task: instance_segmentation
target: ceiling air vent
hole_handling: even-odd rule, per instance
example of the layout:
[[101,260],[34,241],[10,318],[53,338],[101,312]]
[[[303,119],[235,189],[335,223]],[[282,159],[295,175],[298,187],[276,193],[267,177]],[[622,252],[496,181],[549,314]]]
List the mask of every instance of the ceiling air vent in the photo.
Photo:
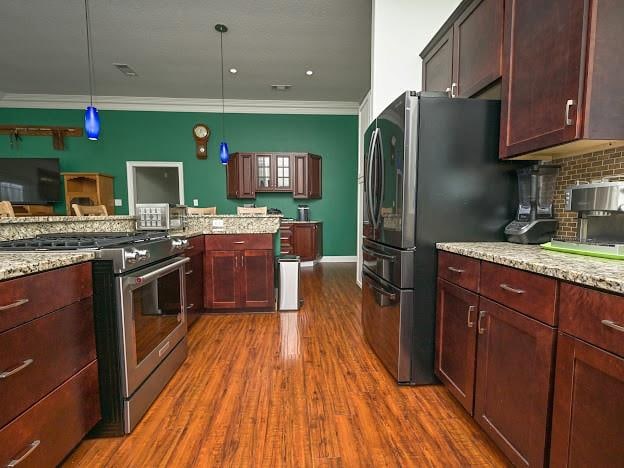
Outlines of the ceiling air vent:
[[134,77],[138,76],[137,72],[128,65],[127,64],[117,63],[112,64],[122,73],[126,76],[130,77]]
[[273,84],[275,85],[271,85],[272,90],[277,91],[288,91],[292,86],[293,85],[285,84]]

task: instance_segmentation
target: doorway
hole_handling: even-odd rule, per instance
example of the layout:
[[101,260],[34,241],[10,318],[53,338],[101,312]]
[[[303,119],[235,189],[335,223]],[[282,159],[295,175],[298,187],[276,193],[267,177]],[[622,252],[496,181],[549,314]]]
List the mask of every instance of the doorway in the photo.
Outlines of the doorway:
[[135,215],[135,206],[139,203],[157,203],[184,204],[183,162],[147,162],[127,161],[128,196],[129,214]]

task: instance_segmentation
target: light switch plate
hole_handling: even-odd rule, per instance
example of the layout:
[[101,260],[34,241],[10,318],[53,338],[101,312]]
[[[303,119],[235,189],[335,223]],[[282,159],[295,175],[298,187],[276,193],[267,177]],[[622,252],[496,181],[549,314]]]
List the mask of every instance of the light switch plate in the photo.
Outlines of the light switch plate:
[[193,199],[193,206],[197,207],[199,204],[199,203],[198,199]]
[[224,220],[222,219],[213,219],[212,222],[212,227],[215,228],[223,228],[224,226]]
[[123,206],[123,202],[122,199],[114,199],[114,206],[118,207]]

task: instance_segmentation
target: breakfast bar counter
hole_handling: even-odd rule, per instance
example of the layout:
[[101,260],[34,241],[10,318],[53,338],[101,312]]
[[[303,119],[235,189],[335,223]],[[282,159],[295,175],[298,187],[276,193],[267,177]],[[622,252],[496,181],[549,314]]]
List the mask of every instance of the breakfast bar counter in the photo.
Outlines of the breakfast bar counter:
[[[92,260],[95,254],[88,252],[0,252],[0,280],[4,280],[58,268]],[[49,294],[55,294],[51,290]]]

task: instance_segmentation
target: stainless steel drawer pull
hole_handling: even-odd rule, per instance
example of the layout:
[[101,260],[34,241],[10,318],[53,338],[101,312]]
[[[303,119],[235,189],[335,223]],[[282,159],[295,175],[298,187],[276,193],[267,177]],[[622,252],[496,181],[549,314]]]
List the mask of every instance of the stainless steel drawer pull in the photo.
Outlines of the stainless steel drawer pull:
[[15,368],[11,370],[0,373],[0,379],[4,379],[9,377],[21,371],[32,364],[35,361],[32,359],[27,359],[22,362],[22,364]]
[[365,252],[373,256],[384,259],[392,261],[396,261],[396,257],[394,256],[378,252],[370,249],[366,247],[362,247],[363,252]]
[[237,244],[243,244],[246,242],[244,241],[235,241],[232,243]]
[[29,302],[29,299],[25,298],[24,298],[10,304],[2,306],[0,306],[0,311],[11,309],[25,304]]
[[194,308],[195,304],[190,303],[192,304],[187,305],[186,309],[188,310]]
[[624,332],[624,326],[618,324],[610,320],[602,320],[601,323],[606,326],[615,330],[622,332]]
[[450,266],[446,268],[452,272],[460,274],[465,272],[465,270]]
[[470,329],[471,328],[473,327],[475,323],[474,320],[471,320],[472,313],[476,311],[476,307],[474,306],[469,306],[468,310],[467,321],[467,325]]
[[478,333],[480,334],[484,334],[486,330],[486,329],[481,326],[482,320],[486,315],[488,313],[485,311],[480,311],[479,314],[478,323],[477,328],[478,326]]
[[7,468],[11,468],[17,466],[33,453],[36,448],[41,444],[40,440],[34,440],[29,446],[26,452],[20,457],[16,459],[11,460],[6,466]]
[[192,274],[193,272],[193,271],[191,268],[190,270],[186,270],[185,272],[185,276],[186,274],[187,276]]
[[517,294],[524,294],[525,292],[524,290],[518,289],[513,288],[508,285],[503,283],[499,285],[503,290]]
[[370,285],[369,285],[373,290],[382,295],[386,296],[391,300],[395,300],[396,298],[396,294],[389,292],[377,287]]

